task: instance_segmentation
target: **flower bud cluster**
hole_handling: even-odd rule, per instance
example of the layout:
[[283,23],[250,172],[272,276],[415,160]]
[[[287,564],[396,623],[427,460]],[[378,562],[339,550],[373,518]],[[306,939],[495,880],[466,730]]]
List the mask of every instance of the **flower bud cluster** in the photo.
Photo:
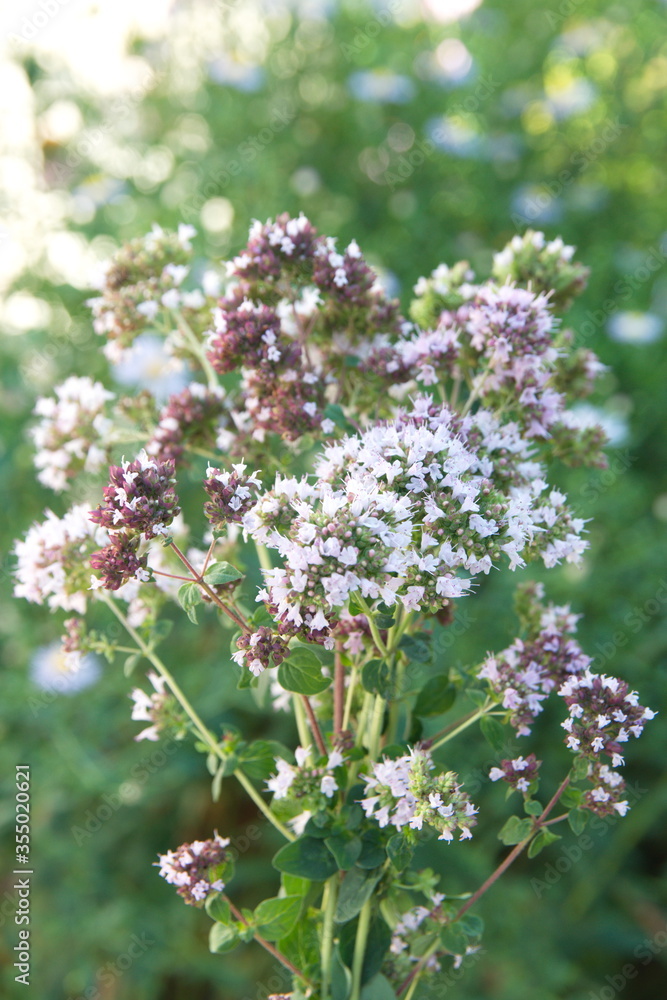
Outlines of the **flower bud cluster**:
[[115,591],[124,585],[128,580],[135,579],[141,582],[146,582],[152,577],[147,568],[147,555],[138,556],[140,536],[121,531],[112,534],[110,543],[102,549],[93,553],[90,557],[90,566],[101,575],[91,578],[92,589],[105,589]]
[[571,614],[569,606],[558,607],[550,605],[543,610],[525,640],[518,638],[507,648],[500,653],[487,656],[477,676],[488,682],[491,690],[503,708],[508,709],[508,720],[520,735],[529,735],[534,718],[542,711],[542,703],[550,692],[558,688],[569,675],[578,675],[585,671],[592,661],[582,650],[574,637],[578,616]]
[[475,296],[478,286],[475,282],[475,276],[467,261],[460,261],[450,267],[441,263],[428,278],[421,277],[413,289],[417,297],[410,306],[410,315],[421,327],[426,329],[436,326],[443,311],[454,311]]
[[238,651],[232,654],[232,659],[241,666],[246,665],[253,675],[257,676],[272,665],[279,666],[286,657],[288,652],[288,641],[268,627],[260,626],[254,633],[241,635],[236,642]]
[[475,815],[477,811],[457,781],[457,775],[453,772],[436,775],[432,774],[435,765],[428,752],[415,748],[409,754],[393,760],[385,758],[373,765],[373,775],[363,776],[368,794],[361,802],[367,817],[374,817],[381,828],[391,824],[399,830],[421,830],[426,823],[440,833],[439,839],[451,842],[456,829],[460,830],[460,840],[472,837],[470,827],[476,824]]
[[143,534],[147,539],[167,534],[167,527],[179,512],[178,499],[174,489],[174,463],[171,459],[164,462],[150,458],[143,450],[134,462],[124,461],[121,466],[109,466],[110,484],[102,491],[106,502],[90,513],[90,520],[112,531],[118,531],[126,527],[130,532]]
[[246,298],[238,303],[232,298],[224,309],[215,310],[216,332],[211,336],[207,355],[214,369],[221,374],[242,369],[246,417],[250,420],[256,438],[261,440],[266,432],[279,433],[289,439],[295,439],[320,425],[323,384],[320,374],[307,362],[307,357],[300,343],[285,332],[277,312],[263,304],[255,305]]
[[256,504],[258,491],[263,487],[257,477],[257,473],[246,474],[246,465],[242,463],[232,465],[232,472],[222,470],[208,466],[204,484],[204,488],[210,499],[204,505],[204,513],[214,528],[220,528],[230,522],[241,523],[244,515]]
[[505,759],[500,762],[500,767],[492,767],[489,773],[490,781],[504,780],[512,789],[525,793],[531,791],[531,786],[537,779],[539,768],[542,762],[537,760],[535,755],[531,753],[526,757],[520,756],[515,759]]
[[586,287],[589,269],[582,265],[572,261],[575,248],[564,244],[560,237],[548,242],[542,232],[529,229],[523,234],[514,236],[504,249],[494,256],[492,274],[500,284],[509,281],[529,286],[539,292],[550,292],[555,307],[564,310],[570,307],[573,298],[581,294]]
[[31,526],[24,541],[18,541],[14,547],[17,558],[15,596],[24,598],[33,603],[46,604],[52,609],[60,608],[82,614],[86,611],[90,575],[87,569],[88,559],[95,547],[108,541],[108,532],[91,524],[86,505],[75,505],[61,519],[48,509],[44,522]]
[[160,413],[157,426],[146,448],[148,454],[157,457],[162,463],[170,459],[175,463],[182,462],[187,447],[212,448],[215,444],[221,420],[226,411],[223,388],[211,389],[198,382],[194,382],[180,392],[170,396]]
[[55,388],[55,398],[39,397],[34,411],[42,420],[31,432],[36,449],[34,460],[40,482],[57,492],[67,489],[69,481],[82,471],[93,473],[99,471],[107,462],[107,451],[101,444],[111,429],[111,422],[105,415],[106,404],[115,397],[99,383],[87,377],[72,376]]
[[175,850],[159,856],[160,875],[169,883],[177,887],[177,893],[190,905],[201,906],[209,895],[224,891],[225,885],[223,877],[229,865],[228,855],[225,849],[229,846],[230,840],[219,836],[216,831],[214,838],[206,840],[183,844]]
[[164,309],[183,308],[185,313],[198,310],[205,303],[201,292],[183,293],[179,289],[189,270],[192,250],[190,240],[196,233],[191,226],[180,225],[177,234],[167,233],[155,225],[150,233],[125,245],[117,252],[108,265],[100,285],[101,296],[88,301],[93,312],[95,332],[108,338],[106,352],[111,360],[119,360],[123,350],[131,345],[136,335]]

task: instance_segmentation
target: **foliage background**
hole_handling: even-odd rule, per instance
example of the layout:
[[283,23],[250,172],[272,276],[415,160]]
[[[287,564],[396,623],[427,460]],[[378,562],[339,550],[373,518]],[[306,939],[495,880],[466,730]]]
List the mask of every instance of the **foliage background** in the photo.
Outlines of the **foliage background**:
[[[12,543],[48,505],[60,513],[68,502],[35,485],[27,429],[36,397],[71,373],[95,375],[114,386],[85,307],[91,268],[123,241],[159,224],[195,223],[200,263],[239,251],[251,219],[303,210],[320,230],[346,241],[354,237],[406,305],[417,276],[464,256],[483,276],[496,249],[530,224],[575,245],[593,275],[567,322],[610,368],[597,404],[615,435],[607,472],[558,471],[580,514],[591,519],[591,549],[583,568],[551,571],[548,594],[582,612],[581,641],[600,669],[628,678],[651,707],[665,711],[667,458],[665,416],[667,271],[665,6],[654,0],[627,5],[599,0],[487,0],[466,17],[449,19],[455,2],[282,3],[151,0],[129,19],[123,4],[58,3],[5,14],[0,96],[5,126],[0,142],[0,229],[2,485],[2,698],[0,702],[3,863],[0,902],[4,988],[13,997],[12,841],[14,764],[29,762],[33,776],[33,987],[44,1000],[89,996],[138,1000],[252,1000],[281,985],[259,949],[248,946],[228,960],[207,954],[205,915],[185,907],[149,866],[158,852],[218,828],[242,851],[234,893],[250,906],[278,882],[269,860],[278,843],[231,785],[213,807],[201,757],[183,745],[170,755],[134,741],[127,697],[131,682],[108,665],[96,686],[76,695],[48,695],[29,680],[33,650],[58,636],[60,621],[11,597]],[[627,819],[595,833],[577,861],[571,833],[532,862],[520,861],[478,907],[488,926],[484,954],[438,993],[473,1000],[591,1000],[633,969],[632,997],[656,997],[667,970],[664,734],[658,721],[627,756],[637,801]],[[170,661],[208,721],[293,741],[289,720],[259,707],[229,679],[226,634],[178,620],[169,648]],[[484,777],[494,753],[469,729],[451,761],[468,780],[483,817],[472,845],[423,847],[424,862],[442,872],[446,891],[465,891],[481,883],[503,851],[494,836],[510,807]],[[514,636],[507,575],[459,607],[460,636],[450,655],[471,663]],[[557,720],[544,713],[530,748],[545,760],[552,783],[568,764]],[[123,971],[132,933],[154,942]],[[96,485],[81,481],[76,497],[93,500]],[[54,10],[41,27],[40,9]]]

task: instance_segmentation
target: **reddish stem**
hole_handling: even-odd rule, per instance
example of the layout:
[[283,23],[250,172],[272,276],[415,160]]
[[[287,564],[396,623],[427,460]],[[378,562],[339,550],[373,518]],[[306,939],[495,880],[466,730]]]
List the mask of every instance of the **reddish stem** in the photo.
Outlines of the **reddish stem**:
[[202,575],[198,573],[176,544],[172,541],[170,546],[192,575],[192,581],[199,585],[217,606],[222,610],[247,634],[251,634],[252,630],[240,615],[237,614],[223,602],[215,592],[205,581]]
[[[265,950],[271,954],[287,968],[293,973],[298,976],[311,987],[313,986],[304,976],[302,972],[285,956],[277,950],[274,946],[255,931],[254,938]],[[235,919],[247,926],[248,923],[238,909],[227,896],[222,896],[228,904]]]
[[307,714],[311,730],[315,739],[318,749],[323,756],[327,756],[327,751],[321,731],[314,712],[307,696],[303,694],[301,697]]

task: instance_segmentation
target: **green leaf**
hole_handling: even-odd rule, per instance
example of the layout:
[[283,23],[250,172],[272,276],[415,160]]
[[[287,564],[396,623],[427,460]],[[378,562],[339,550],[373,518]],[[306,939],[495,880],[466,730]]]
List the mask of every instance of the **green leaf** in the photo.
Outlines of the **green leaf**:
[[239,942],[239,931],[235,924],[228,926],[224,924],[216,922],[210,929],[209,938],[209,950],[213,953],[222,954],[233,950]]
[[361,853],[357,861],[357,866],[366,869],[373,869],[384,863],[386,857],[386,853],[382,835],[379,829],[370,829],[364,835],[362,839],[362,848]]
[[391,614],[385,614],[376,611],[373,616],[375,623],[379,629],[384,630],[391,628],[395,623],[395,617]]
[[482,691],[472,689],[466,692],[466,697],[476,706],[480,708],[486,703],[487,699],[487,695]]
[[405,837],[401,834],[396,834],[390,838],[387,844],[387,853],[397,871],[402,871],[410,865],[413,856],[414,850],[406,841]]
[[341,406],[337,404],[329,403],[324,410],[324,417],[333,421],[336,426],[352,435],[356,434],[356,429],[345,416],[344,412]]
[[[362,985],[372,979],[380,970],[382,963],[391,943],[392,934],[386,921],[378,914],[372,917],[369,929],[364,957],[361,979]],[[357,918],[339,927],[340,954],[344,962],[351,968],[353,962],[358,922]]]
[[371,872],[355,867],[347,872],[340,887],[334,920],[338,923],[345,923],[357,916],[363,906],[370,897],[381,876],[382,872]]
[[129,656],[125,660],[123,669],[125,677],[129,677],[133,672],[139,663],[143,654],[137,653]]
[[577,835],[581,834],[585,828],[588,820],[588,811],[578,808],[574,808],[568,814],[568,822],[573,832]]
[[529,799],[524,802],[524,809],[527,814],[537,817],[541,815],[543,811],[542,805],[537,800]]
[[153,648],[166,639],[170,635],[174,625],[173,621],[169,619],[160,619],[145,630],[149,645]]
[[362,685],[367,692],[387,698],[390,694],[391,690],[391,673],[389,667],[384,661],[377,659],[372,659],[364,665],[361,674],[361,679]]
[[309,696],[321,693],[330,685],[331,680],[322,676],[322,667],[320,661],[313,651],[303,647],[298,647],[290,652],[289,658],[280,665],[278,672],[278,678],[279,682],[285,690]]
[[507,734],[503,726],[499,723],[497,719],[486,716],[480,720],[480,728],[483,735],[492,748],[498,753],[502,753],[506,751],[507,747]]
[[362,847],[362,840],[358,837],[347,837],[337,834],[325,839],[325,844],[331,852],[336,860],[338,867],[341,871],[347,871],[352,868],[359,857]]
[[469,942],[465,933],[458,925],[450,925],[442,928],[440,932],[440,941],[443,947],[452,954],[461,955],[465,954]]
[[219,894],[214,894],[207,897],[205,904],[206,911],[213,920],[221,924],[230,925],[234,924],[229,903]]
[[302,837],[286,845],[274,857],[272,863],[275,868],[280,871],[314,881],[324,881],[338,871],[335,859],[322,840],[311,837]]
[[548,829],[542,828],[528,846],[527,854],[528,858],[532,858],[539,854],[544,847],[557,840],[560,839],[560,835],[554,833]]
[[415,636],[404,635],[399,644],[399,648],[405,653],[409,661],[420,663],[427,663],[431,661],[432,653],[430,646],[425,640]]
[[305,918],[298,921],[289,934],[282,938],[277,943],[278,950],[295,964],[299,968],[307,973],[309,968],[315,969],[319,964],[319,942],[317,924],[317,920]]
[[396,993],[386,977],[378,973],[364,986],[361,992],[360,1000],[396,1000]]
[[498,838],[507,846],[517,844],[528,836],[533,828],[534,824],[533,819],[529,818],[521,819],[516,816],[511,816],[502,827],[498,834]]
[[268,941],[276,941],[290,932],[298,920],[302,904],[302,897],[298,895],[293,895],[268,899],[259,904],[254,913],[254,920],[258,933]]
[[469,913],[465,913],[460,919],[457,924],[466,935],[476,937],[482,935],[484,928],[484,922],[482,918],[475,914]]
[[343,961],[340,955],[339,946],[335,947],[331,969],[331,994],[332,1000],[348,1000],[351,992],[352,980],[352,976],[350,971]]
[[414,711],[415,715],[422,717],[434,716],[443,714],[451,708],[456,700],[457,690],[446,675],[430,678],[425,685],[418,696]]
[[298,895],[304,898],[309,890],[311,885],[310,881],[296,876],[290,875],[286,873],[282,873],[281,878],[281,885],[284,890],[286,895]]
[[587,777],[589,766],[590,763],[586,757],[582,756],[575,757],[575,760],[572,769],[573,780],[576,781],[582,780]]
[[204,576],[204,580],[211,586],[219,586],[228,584],[243,578],[244,574],[227,562],[219,562],[210,567]]
[[249,777],[257,781],[265,781],[275,770],[275,758],[280,757],[289,760],[291,755],[287,749],[280,743],[276,741],[269,741],[257,740],[243,750],[239,757],[243,772]]
[[185,583],[179,588],[178,595],[178,601],[190,620],[194,625],[198,623],[195,607],[203,602],[203,598],[199,587],[194,583]]

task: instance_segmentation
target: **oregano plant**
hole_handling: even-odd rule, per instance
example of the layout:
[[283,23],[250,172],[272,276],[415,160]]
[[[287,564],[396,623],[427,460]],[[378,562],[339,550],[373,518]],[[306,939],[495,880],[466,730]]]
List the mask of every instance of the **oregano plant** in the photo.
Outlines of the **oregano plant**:
[[[148,389],[123,398],[88,377],[72,377],[36,405],[35,463],[41,483],[64,494],[85,474],[100,479],[96,506],[78,502],[60,517],[49,510],[17,545],[16,595],[66,613],[63,642],[68,669],[75,671],[90,651],[123,661],[127,675],[148,663],[147,682],[131,691],[138,740],[191,739],[204,756],[216,800],[224,781],[237,781],[285,842],[272,859],[276,877],[268,898],[249,910],[235,894],[233,855],[224,829],[201,841],[163,848],[158,873],[211,923],[210,950],[221,955],[254,941],[286,967],[291,1000],[411,1000],[438,970],[457,967],[480,946],[484,926],[473,906],[523,851],[533,858],[567,825],[580,834],[589,815],[625,815],[624,746],[654,715],[622,679],[596,674],[576,638],[577,615],[548,601],[541,583],[516,588],[517,638],[464,670],[443,654],[456,602],[475,602],[483,579],[537,562],[548,568],[580,561],[587,547],[586,527],[548,477],[551,463],[603,465],[603,431],[580,421],[573,403],[590,393],[603,365],[561,325],[561,314],[585,285],[587,269],[573,261],[573,248],[529,230],[495,256],[491,275],[480,280],[465,262],[442,264],[418,283],[408,317],[386,293],[354,241],[342,251],[301,216],[252,225],[246,249],[217,272],[193,268],[192,227],[166,234],[159,228],[122,248],[107,266],[92,306],[94,327],[112,364],[129,357],[138,337],[160,337],[165,357],[188,367],[193,381],[159,404]],[[489,740],[500,753],[490,782],[502,782],[518,806],[497,835],[511,849],[485,882],[461,896],[414,862],[415,848],[429,836],[448,844],[472,839],[483,802],[472,798],[448,761],[450,745],[464,733]],[[187,694],[187,670],[170,660],[167,638],[174,603],[198,627],[215,625],[221,667],[237,675],[238,687],[263,689],[273,707],[293,712],[298,743],[251,739],[196,711]],[[531,750],[530,732],[548,697],[558,700],[572,764],[555,787],[540,786],[540,761]],[[90,605],[104,605],[128,635],[120,641],[86,623]],[[199,479],[199,502],[181,502],[179,481]],[[426,739],[423,723],[454,711],[455,719]],[[501,756],[509,732],[526,743],[520,756]],[[255,593],[243,569],[260,567],[264,585]]]

